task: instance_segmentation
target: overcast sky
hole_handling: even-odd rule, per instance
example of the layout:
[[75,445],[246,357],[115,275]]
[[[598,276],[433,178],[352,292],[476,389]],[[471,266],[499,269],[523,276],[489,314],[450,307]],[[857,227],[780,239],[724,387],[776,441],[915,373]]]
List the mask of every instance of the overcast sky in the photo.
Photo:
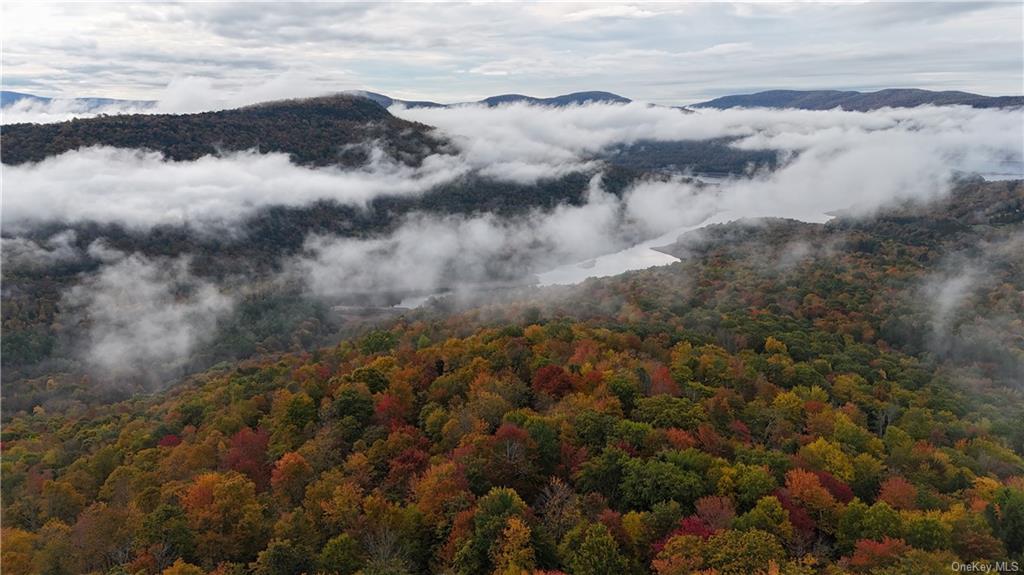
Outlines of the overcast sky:
[[870,90],[891,87],[967,90],[990,95],[1024,94],[1024,2],[780,4],[659,3],[623,4],[273,4],[2,4],[3,88],[49,96],[94,96],[157,99],[210,89],[226,92],[258,92],[272,98],[357,89],[376,90],[398,98],[461,102],[510,91],[545,96],[581,90],[608,90],[642,101],[685,104],[725,94],[781,88]]

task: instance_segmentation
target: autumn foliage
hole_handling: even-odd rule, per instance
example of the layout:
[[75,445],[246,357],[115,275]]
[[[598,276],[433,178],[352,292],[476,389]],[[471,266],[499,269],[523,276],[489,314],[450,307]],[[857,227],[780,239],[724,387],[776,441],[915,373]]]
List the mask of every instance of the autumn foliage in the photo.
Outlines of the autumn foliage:
[[[211,370],[172,389],[106,406],[64,405],[10,415],[3,428],[3,571],[13,573],[252,574],[643,574],[667,575],[909,573],[940,563],[1018,559],[1024,551],[1024,469],[1020,391],[1000,384],[1001,356],[981,361],[938,358],[914,343],[913,304],[905,299],[944,236],[922,223],[912,243],[886,234],[885,222],[869,236],[856,223],[844,221],[833,251],[783,270],[763,263],[792,240],[794,223],[774,222],[757,229],[715,227],[691,247],[692,256],[675,265],[581,285],[565,300],[512,302],[458,313],[412,312],[375,331],[315,351],[273,355]],[[981,297],[994,325],[1021,312],[1019,290],[1008,282]]]

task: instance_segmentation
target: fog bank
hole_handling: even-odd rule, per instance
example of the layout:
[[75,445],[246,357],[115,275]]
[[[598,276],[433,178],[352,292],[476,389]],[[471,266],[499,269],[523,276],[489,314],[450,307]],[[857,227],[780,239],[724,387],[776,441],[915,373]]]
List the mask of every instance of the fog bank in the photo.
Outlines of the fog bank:
[[89,337],[76,350],[90,367],[107,377],[141,377],[154,383],[179,372],[195,347],[211,335],[219,319],[231,310],[234,300],[213,284],[194,277],[189,271],[187,259],[167,260],[153,260],[137,255],[130,255],[116,262],[103,266],[65,294],[61,304],[69,317],[86,323]]
[[[487,212],[464,215],[407,214],[390,233],[358,237],[308,236],[302,253],[281,263],[285,276],[304,282],[312,296],[329,298],[360,293],[427,293],[466,285],[530,281],[538,274],[614,252],[656,238],[671,244],[673,231],[731,219],[771,216],[822,221],[830,211],[848,209],[865,215],[895,201],[932,199],[947,193],[958,171],[987,171],[997,166],[1024,164],[1024,137],[1019,112],[952,107],[871,111],[703,110],[697,113],[634,104],[547,108],[520,104],[495,108],[467,107],[438,110],[398,110],[399,115],[433,124],[454,142],[457,154],[429,156],[419,168],[398,164],[377,150],[368,164],[357,169],[299,167],[282,154],[235,153],[188,162],[171,162],[152,152],[106,148],[81,149],[34,164],[4,167],[4,264],[45,265],[85,256],[74,251],[74,237],[57,232],[34,242],[16,235],[44,222],[111,222],[142,230],[164,224],[198,226],[227,232],[258,210],[271,206],[304,206],[323,199],[360,207],[383,195],[416,195],[469,174],[525,184],[578,171],[595,172],[583,202],[504,218]],[[99,372],[114,376],[173,373],[216,328],[218,320],[232,310],[234,286],[218,286],[190,274],[187,259],[159,260],[120,254],[98,242],[85,251],[100,266],[64,295],[70,321],[83,321],[90,331],[81,355]],[[602,186],[603,153],[612,146],[647,140],[662,141],[735,137],[734,146],[778,149],[785,159],[775,171],[735,176],[713,186],[701,186],[684,177],[660,174],[638,179],[619,196]],[[933,293],[938,301],[954,300],[965,288],[956,282]],[[558,282],[558,274],[548,275],[544,283]]]

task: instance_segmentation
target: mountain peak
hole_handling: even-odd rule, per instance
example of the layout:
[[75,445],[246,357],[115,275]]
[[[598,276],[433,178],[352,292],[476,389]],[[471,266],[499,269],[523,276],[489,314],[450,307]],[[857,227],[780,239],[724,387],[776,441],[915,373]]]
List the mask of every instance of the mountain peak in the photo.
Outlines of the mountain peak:
[[827,90],[770,90],[750,94],[725,96],[693,105],[692,107],[724,109],[740,107],[792,108],[810,110],[825,110],[837,108],[852,111],[867,111],[889,107],[915,107],[925,105],[963,105],[980,108],[1015,107],[1024,105],[1024,96],[991,97],[960,91],[934,91],[921,89],[893,88],[870,92]]
[[10,124],[4,126],[4,152],[1,162],[12,165],[35,161],[81,147],[106,146],[155,150],[176,161],[187,161],[218,153],[256,149],[289,154],[294,162],[304,165],[360,165],[365,162],[365,151],[358,144],[378,140],[382,147],[396,157],[413,164],[436,149],[438,142],[428,134],[428,127],[394,117],[381,104],[345,93],[319,97],[270,101],[234,109],[188,114],[128,114],[90,118],[51,124]]
[[540,98],[518,94],[507,94],[489,97],[477,102],[489,106],[495,106],[522,102],[537,105],[560,107],[572,105],[580,105],[590,103],[628,103],[632,100],[610,92],[600,91],[583,91],[546,98]]
[[446,104],[429,101],[396,99],[380,93],[363,90],[354,90],[345,93],[371,100],[386,108],[395,104],[399,104],[409,108],[437,108],[466,105],[484,105],[490,107],[515,103],[525,103],[542,106],[559,107],[592,103],[630,103],[631,99],[606,91],[584,91],[543,98],[516,93],[502,94],[489,97],[477,101]]

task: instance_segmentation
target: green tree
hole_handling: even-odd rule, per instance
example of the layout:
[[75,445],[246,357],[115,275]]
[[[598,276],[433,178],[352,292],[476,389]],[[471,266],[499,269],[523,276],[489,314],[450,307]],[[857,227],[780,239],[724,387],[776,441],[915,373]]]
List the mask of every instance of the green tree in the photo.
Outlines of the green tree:
[[933,550],[948,549],[951,544],[951,527],[934,514],[915,514],[907,517],[904,522],[903,531],[905,541],[914,547],[925,550]]
[[607,447],[598,455],[585,462],[577,474],[576,479],[582,493],[592,492],[601,494],[613,505],[618,505],[621,498],[621,487],[626,470],[627,463],[630,459],[627,453],[616,447]]
[[898,512],[886,503],[878,500],[864,513],[861,537],[878,541],[886,537],[895,539],[902,537],[902,521]]
[[997,490],[994,500],[986,507],[986,515],[992,527],[994,534],[1002,540],[1008,552],[1014,555],[1024,552],[1024,490],[1005,487]]
[[626,562],[620,553],[618,544],[612,536],[605,525],[598,523],[582,523],[567,533],[559,548],[559,554],[570,575],[599,575],[620,573],[626,568]]
[[631,507],[649,509],[657,502],[673,500],[685,506],[692,506],[693,502],[703,494],[703,487],[701,477],[692,472],[681,469],[672,463],[655,459],[647,460],[636,458],[626,462],[621,488],[624,503]]
[[346,532],[329,539],[320,552],[317,562],[318,568],[325,573],[332,575],[350,575],[357,572],[363,566],[363,555],[359,543]]
[[777,534],[785,540],[791,539],[793,535],[793,528],[789,521],[788,514],[778,499],[773,496],[766,496],[759,500],[753,509],[737,518],[733,526],[738,530],[757,530]]
[[251,565],[254,575],[300,575],[308,571],[311,563],[308,554],[299,549],[289,540],[274,539],[268,544],[267,548],[260,552],[256,562]]
[[870,508],[858,498],[854,498],[851,502],[846,505],[839,518],[836,535],[838,548],[844,553],[852,553],[856,542],[865,537],[865,518]]
[[392,349],[397,343],[397,338],[391,332],[383,330],[377,330],[366,335],[360,342],[360,351],[367,355],[386,352]]
[[717,570],[722,575],[746,575],[764,570],[770,562],[781,563],[786,557],[785,551],[774,536],[764,531],[755,529],[746,531],[726,530],[714,536],[708,541],[706,562],[707,566]]
[[641,399],[637,403],[633,415],[636,420],[647,423],[657,428],[668,428],[673,427],[688,430],[692,430],[707,419],[704,409],[688,399],[663,394]]
[[493,560],[498,550],[491,552],[493,546],[500,545],[500,536],[506,527],[509,517],[523,517],[528,508],[526,504],[513,489],[495,487],[478,501],[473,520],[473,530],[457,551],[454,562],[457,573],[473,574],[490,572],[494,569]]
[[735,473],[732,479],[737,502],[741,508],[746,508],[751,506],[773,491],[777,486],[775,479],[766,466],[737,463],[734,467]]
[[166,546],[171,553],[189,560],[193,559],[195,546],[194,536],[189,527],[184,511],[180,506],[165,503],[158,506],[143,519],[142,526],[137,536],[141,542],[147,545],[159,545]]

